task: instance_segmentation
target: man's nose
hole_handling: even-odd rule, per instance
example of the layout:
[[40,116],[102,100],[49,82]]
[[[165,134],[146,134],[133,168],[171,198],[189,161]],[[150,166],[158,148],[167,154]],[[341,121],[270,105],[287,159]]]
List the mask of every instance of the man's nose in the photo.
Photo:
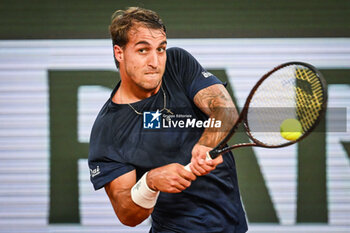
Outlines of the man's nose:
[[149,54],[148,61],[148,65],[154,68],[156,68],[158,65],[158,56],[157,52],[152,52]]

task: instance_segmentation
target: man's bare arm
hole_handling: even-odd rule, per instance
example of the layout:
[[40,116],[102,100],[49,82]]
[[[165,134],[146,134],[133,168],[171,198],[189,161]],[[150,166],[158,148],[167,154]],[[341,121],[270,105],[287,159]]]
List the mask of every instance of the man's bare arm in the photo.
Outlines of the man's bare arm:
[[205,153],[217,145],[227,134],[234,124],[238,119],[238,112],[228,92],[224,86],[220,84],[216,84],[201,90],[194,96],[194,102],[198,108],[200,108],[210,118],[221,121],[221,128],[206,128],[197,144],[194,147],[192,151],[191,170],[197,175],[205,175],[215,168],[216,166],[222,162],[222,157],[220,156],[212,161],[205,161]]
[[216,84],[203,89],[196,94],[194,98],[194,102],[198,108],[199,108],[211,118],[222,122],[221,128],[207,128],[202,135],[198,142],[199,144],[204,145],[210,147],[214,147],[226,136],[228,132],[232,127],[235,122],[238,118],[238,113],[230,95],[224,86],[220,84]]
[[[134,170],[115,179],[106,185],[105,189],[115,212],[119,219],[124,225],[131,226],[135,226],[139,224],[143,221],[153,212],[153,208],[150,209],[144,208],[134,203],[131,196],[131,190],[136,182],[136,171]],[[174,163],[150,170],[146,176],[147,185],[151,190],[172,193],[178,193],[190,186],[192,181],[196,179],[196,176],[184,169],[183,165],[177,163]]]
[[115,179],[109,183],[105,186],[105,190],[109,198],[115,212],[119,219],[124,225],[131,226],[135,226],[143,221],[152,213],[153,209],[146,209],[139,206],[133,202],[131,198],[131,194],[130,190],[136,182],[136,172],[137,171],[133,170]]

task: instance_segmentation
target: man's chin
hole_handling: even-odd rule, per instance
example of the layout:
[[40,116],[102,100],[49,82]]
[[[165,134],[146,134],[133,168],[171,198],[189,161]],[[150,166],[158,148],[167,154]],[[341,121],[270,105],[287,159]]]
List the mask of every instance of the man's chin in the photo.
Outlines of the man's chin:
[[145,75],[145,78],[146,82],[144,86],[146,87],[147,85],[147,88],[152,89],[157,88],[161,82],[162,78],[159,74],[155,75]]
[[157,89],[161,83],[161,79],[157,78],[158,79],[147,79],[148,81],[143,86],[142,84],[142,89],[144,89],[144,91],[151,92]]

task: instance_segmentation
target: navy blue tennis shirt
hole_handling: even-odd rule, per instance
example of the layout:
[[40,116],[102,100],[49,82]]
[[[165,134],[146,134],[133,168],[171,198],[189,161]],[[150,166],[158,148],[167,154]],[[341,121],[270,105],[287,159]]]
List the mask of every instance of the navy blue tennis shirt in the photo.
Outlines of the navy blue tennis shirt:
[[[143,114],[137,114],[128,104],[117,104],[111,101],[120,84],[119,82],[116,87],[96,118],[91,134],[89,156],[88,160],[92,182],[96,190],[122,175],[136,169],[137,180],[146,172],[152,169],[172,163],[179,163],[186,166],[190,161],[192,148],[198,141],[204,129],[203,124],[196,124],[197,120],[204,122],[209,119],[200,109],[195,106],[193,99],[197,92],[209,86],[222,83],[218,78],[204,70],[198,62],[185,50],[178,48],[170,48],[166,50],[167,55],[166,68],[163,76],[162,87],[155,95],[132,104],[135,110]],[[152,215],[152,227],[150,232],[203,232],[238,233],[247,231],[247,225],[244,211],[242,207],[238,185],[234,158],[231,152],[223,156],[224,162],[208,175],[198,177],[184,192],[174,194],[161,192],[158,199]],[[151,121],[149,115],[158,111],[163,115]],[[170,125],[170,121],[178,123]],[[171,113],[165,110],[165,106]]]

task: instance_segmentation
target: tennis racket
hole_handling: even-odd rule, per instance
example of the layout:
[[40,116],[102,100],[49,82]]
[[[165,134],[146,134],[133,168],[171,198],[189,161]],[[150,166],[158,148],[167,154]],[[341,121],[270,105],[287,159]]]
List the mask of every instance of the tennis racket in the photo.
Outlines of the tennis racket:
[[[327,85],[322,75],[316,68],[309,64],[301,62],[290,62],[279,65],[267,73],[255,84],[247,98],[244,106],[235,124],[224,139],[214,148],[207,153],[207,159],[212,159],[230,150],[241,147],[253,146],[269,148],[277,148],[291,145],[303,139],[313,131],[326,111],[327,105]],[[240,124],[244,125],[245,131],[251,142],[237,144],[229,146],[226,144],[236,131]],[[285,129],[295,132],[282,132]],[[185,168],[190,171],[189,163]]]

